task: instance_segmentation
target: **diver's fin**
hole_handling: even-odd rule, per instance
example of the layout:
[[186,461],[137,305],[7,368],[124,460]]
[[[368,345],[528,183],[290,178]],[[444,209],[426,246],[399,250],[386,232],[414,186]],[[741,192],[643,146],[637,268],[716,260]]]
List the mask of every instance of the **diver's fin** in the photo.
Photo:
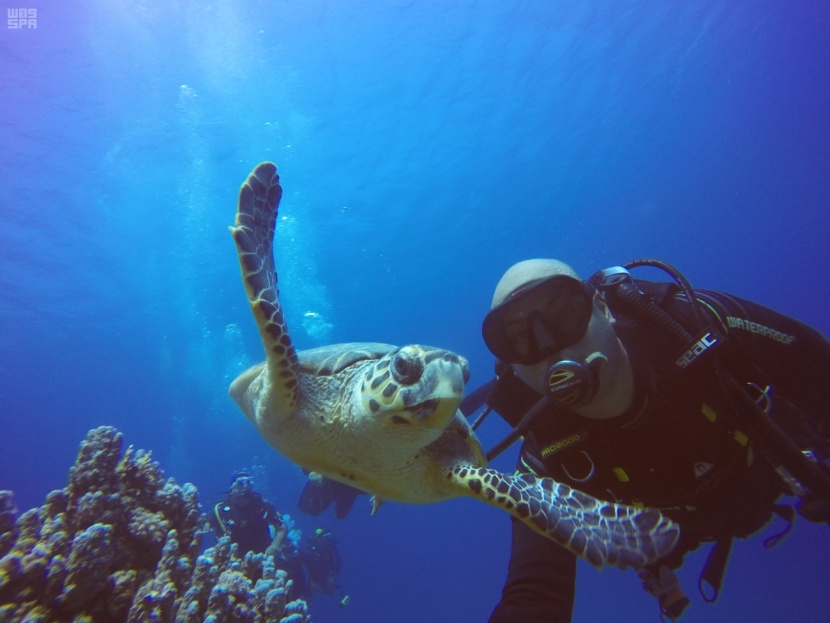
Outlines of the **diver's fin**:
[[309,515],[316,516],[323,513],[333,502],[335,515],[339,520],[345,518],[353,507],[356,497],[364,492],[358,489],[311,472],[298,501],[298,507],[301,512]]
[[329,481],[329,487],[335,506],[335,516],[339,519],[345,518],[351,510],[358,495],[363,494],[362,490],[344,484],[336,481]]
[[300,495],[298,502],[298,507],[301,512],[312,516],[316,516],[322,513],[333,501],[330,490],[324,478],[315,473],[311,473]]

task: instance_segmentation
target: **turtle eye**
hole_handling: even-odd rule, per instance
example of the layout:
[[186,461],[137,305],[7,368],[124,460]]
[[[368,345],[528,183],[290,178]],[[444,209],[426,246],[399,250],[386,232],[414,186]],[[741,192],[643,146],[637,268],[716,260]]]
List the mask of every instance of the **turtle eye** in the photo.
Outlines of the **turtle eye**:
[[414,357],[404,352],[398,352],[395,356],[392,362],[391,369],[393,376],[397,382],[403,385],[410,385],[420,380],[423,370],[423,364],[420,358]]

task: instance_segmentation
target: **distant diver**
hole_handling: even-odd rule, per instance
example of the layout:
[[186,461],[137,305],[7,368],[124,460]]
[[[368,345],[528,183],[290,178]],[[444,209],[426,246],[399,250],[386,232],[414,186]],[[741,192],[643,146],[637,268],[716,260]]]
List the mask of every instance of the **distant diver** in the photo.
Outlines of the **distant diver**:
[[213,506],[210,521],[217,538],[226,535],[238,546],[240,555],[244,557],[247,552],[260,553],[274,556],[276,567],[286,571],[292,582],[292,597],[309,600],[314,593],[339,594],[341,603],[345,604],[349,600],[338,584],[341,562],[334,537],[329,530],[320,527],[308,537],[300,537],[296,542],[290,538],[287,522],[281,514],[254,489],[252,477],[246,472],[239,472],[233,476],[227,496]]

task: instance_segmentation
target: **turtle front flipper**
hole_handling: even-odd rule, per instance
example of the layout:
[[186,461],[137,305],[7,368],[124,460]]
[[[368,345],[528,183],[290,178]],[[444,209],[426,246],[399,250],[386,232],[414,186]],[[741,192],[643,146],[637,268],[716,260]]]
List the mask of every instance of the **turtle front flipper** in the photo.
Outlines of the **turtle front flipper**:
[[265,162],[257,166],[240,188],[237,213],[234,226],[230,229],[237,248],[243,281],[251,308],[266,352],[268,374],[270,382],[270,400],[278,402],[283,413],[295,411],[297,401],[299,365],[296,352],[289,335],[278,298],[277,282],[272,245],[278,208],[282,192],[276,167],[273,163]]
[[451,470],[450,477],[455,483],[466,488],[468,494],[509,512],[533,529],[598,567],[613,565],[623,568],[630,567],[640,568],[670,553],[679,538],[679,527],[655,509],[639,508],[601,501],[549,478],[541,478],[525,473],[509,475],[485,468],[457,467]]

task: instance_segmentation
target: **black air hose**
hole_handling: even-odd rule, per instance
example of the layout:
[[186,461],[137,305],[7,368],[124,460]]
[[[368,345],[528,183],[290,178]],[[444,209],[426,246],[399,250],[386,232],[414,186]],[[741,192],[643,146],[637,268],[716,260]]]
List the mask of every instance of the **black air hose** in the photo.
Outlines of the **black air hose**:
[[693,336],[677,321],[640,291],[634,283],[627,282],[620,284],[610,291],[623,305],[629,311],[638,318],[646,318],[662,328],[676,341],[679,348],[690,346],[693,340]]
[[678,270],[674,266],[663,261],[652,258],[645,258],[625,263],[624,268],[629,271],[633,268],[643,266],[659,268],[671,276],[680,287],[685,294],[690,304],[695,320],[699,326],[703,327],[707,324],[700,305],[697,300],[693,287],[686,277]]
[[545,396],[536,402],[532,408],[528,410],[514,429],[500,442],[489,451],[486,455],[487,462],[491,461],[500,454],[508,447],[520,437],[526,433],[535,419],[549,407],[551,401],[549,397]]

